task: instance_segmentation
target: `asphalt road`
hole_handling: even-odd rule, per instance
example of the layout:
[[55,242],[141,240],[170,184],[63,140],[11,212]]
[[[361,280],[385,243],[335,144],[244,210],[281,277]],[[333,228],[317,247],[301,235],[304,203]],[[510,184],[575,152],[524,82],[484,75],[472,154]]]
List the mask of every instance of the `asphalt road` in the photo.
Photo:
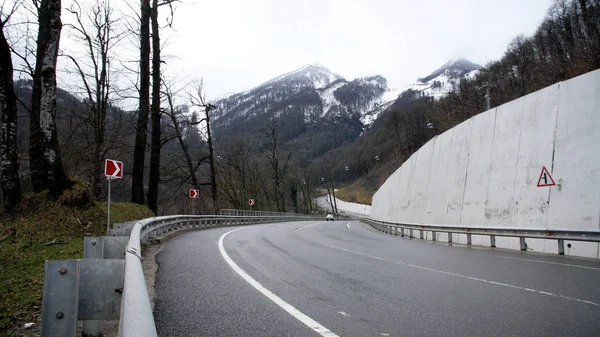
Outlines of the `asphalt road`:
[[158,257],[159,268],[157,273],[155,318],[160,336],[477,336],[600,336],[600,263],[594,260],[442,244],[381,234],[356,222],[337,221],[333,222],[299,222],[241,227],[230,227],[188,232],[167,242]]

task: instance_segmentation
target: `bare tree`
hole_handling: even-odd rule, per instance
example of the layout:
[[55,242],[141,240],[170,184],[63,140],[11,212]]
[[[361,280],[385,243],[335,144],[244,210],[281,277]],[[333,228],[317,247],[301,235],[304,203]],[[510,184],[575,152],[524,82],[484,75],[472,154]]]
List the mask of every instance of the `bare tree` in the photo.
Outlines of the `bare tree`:
[[144,173],[145,157],[147,137],[147,130],[148,118],[150,107],[149,103],[150,87],[150,21],[151,11],[150,0],[141,0],[140,23],[140,73],[139,96],[139,104],[133,163],[132,190],[131,201],[140,204],[144,204]]
[[296,146],[295,142],[292,148],[286,155],[281,147],[281,123],[279,119],[273,118],[270,122],[266,124],[264,131],[267,141],[264,147],[266,157],[268,161],[273,181],[274,193],[274,199],[278,212],[285,212],[285,199],[283,182],[289,170],[290,164],[290,160],[294,152]]
[[255,196],[257,192],[253,187],[252,181],[251,166],[252,149],[251,146],[252,141],[244,134],[230,140],[227,145],[222,150],[217,160],[217,164],[219,168],[219,174],[217,175],[221,192],[234,208],[242,208],[246,205],[245,200]]
[[10,9],[6,11],[4,6],[0,7],[0,113],[1,119],[0,132],[1,136],[0,147],[0,159],[1,185],[4,209],[11,212],[20,201],[22,196],[19,172],[17,128],[17,103],[13,80],[13,70],[11,50],[5,35],[5,28],[11,17],[15,12],[19,5],[20,1],[15,1]]
[[60,38],[62,28],[61,17],[61,0],[41,0],[38,9],[38,20],[39,24],[37,42],[36,62],[32,94],[32,106],[30,120],[30,159],[32,171],[32,183],[34,191],[38,192],[46,188],[57,198],[63,191],[70,186],[63,165],[59,147],[56,125],[56,68]]
[[201,123],[197,119],[196,115],[194,114],[191,121],[185,116],[183,107],[177,107],[174,102],[174,98],[177,94],[170,85],[164,85],[164,95],[167,101],[167,106],[166,113],[170,119],[173,130],[184,156],[185,164],[187,171],[187,175],[183,180],[187,181],[189,178],[190,184],[196,189],[200,189],[202,183],[198,181],[197,172],[198,168],[210,157],[204,156],[195,163],[189,148],[185,135],[190,128],[196,128]]
[[[71,55],[65,55],[71,60],[75,67],[75,72],[80,76],[87,99],[85,102],[88,107],[89,111],[82,116],[83,124],[91,126],[91,132],[93,136],[89,160],[92,164],[92,172],[91,181],[95,197],[100,198],[104,158],[109,148],[105,145],[106,123],[107,113],[110,106],[110,96],[113,91],[111,73],[111,60],[113,60],[112,50],[124,35],[116,30],[117,20],[113,18],[113,7],[110,0],[96,0],[86,8],[82,8],[78,1],[74,1],[71,7],[67,10],[75,16],[76,23],[68,26],[74,31],[86,49],[86,62],[81,62]],[[86,64],[90,69],[86,69]]]
[[161,71],[160,67],[161,61],[160,34],[158,19],[158,0],[153,0],[151,12],[152,46],[152,94],[150,111],[151,115],[151,125],[152,131],[149,174],[147,198],[147,204],[150,210],[157,214],[158,208],[158,191],[160,180],[160,166],[161,138],[161,96]]
[[190,99],[192,106],[194,106],[203,109],[204,117],[198,123],[203,126],[205,131],[204,136],[207,141],[209,153],[208,158],[210,169],[210,181],[213,203],[213,210],[215,214],[218,212],[218,199],[216,171],[213,141],[211,127],[211,110],[217,108],[213,105],[206,102],[206,99],[203,93],[203,80],[192,82],[193,91],[190,95]]
[[160,179],[160,163],[162,143],[161,136],[161,121],[162,117],[161,110],[161,56],[160,33],[160,28],[158,20],[159,7],[164,6],[169,6],[171,15],[167,25],[171,26],[174,11],[173,4],[179,0],[152,0],[151,18],[152,40],[152,98],[150,110],[151,114],[152,135],[151,146],[147,202],[148,207],[156,214],[158,211],[158,194]]

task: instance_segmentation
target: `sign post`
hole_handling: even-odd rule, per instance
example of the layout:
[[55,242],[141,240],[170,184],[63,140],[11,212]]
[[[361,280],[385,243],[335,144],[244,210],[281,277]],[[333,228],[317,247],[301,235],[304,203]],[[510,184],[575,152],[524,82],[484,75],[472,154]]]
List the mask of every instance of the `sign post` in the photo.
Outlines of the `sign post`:
[[252,207],[255,203],[254,199],[249,199],[248,204],[249,202],[249,206],[251,212],[252,211]]
[[118,179],[122,178],[123,174],[123,163],[119,161],[109,159],[105,159],[105,175],[108,181],[107,212],[107,234],[110,227],[110,221],[111,199],[111,179]]
[[[199,190],[197,189],[190,189],[189,192],[189,198],[191,199],[199,199]],[[195,214],[195,202],[192,200],[192,214]]]

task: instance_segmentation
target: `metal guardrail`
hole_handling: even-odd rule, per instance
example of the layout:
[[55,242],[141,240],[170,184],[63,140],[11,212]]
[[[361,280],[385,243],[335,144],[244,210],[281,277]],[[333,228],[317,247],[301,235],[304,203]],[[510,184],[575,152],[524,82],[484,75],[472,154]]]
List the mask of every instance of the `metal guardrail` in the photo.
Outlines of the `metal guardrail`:
[[190,216],[184,215],[158,217],[113,225],[105,237],[84,237],[84,258],[76,260],[60,260],[46,261],[42,310],[42,336],[76,336],[78,321],[83,321],[83,336],[102,336],[102,320],[119,320],[119,336],[131,337],[136,336],[154,337],[157,333],[142,267],[141,245],[148,240],[168,232],[191,228],[201,228],[223,226],[234,226],[287,221],[322,219],[321,217],[313,217],[287,213],[276,215],[233,216],[229,215]]
[[281,212],[259,211],[248,210],[232,209],[220,209],[220,214],[224,216],[268,216],[299,217],[311,218],[315,216],[305,214],[301,214],[290,212]]
[[[383,221],[370,218],[360,219],[378,230],[388,234],[405,236],[408,234],[409,238],[414,238],[414,231],[419,231],[419,239],[424,239],[424,232],[432,232],[432,241],[437,241],[436,232],[448,233],[448,242],[452,244],[452,234],[466,234],[468,246],[472,244],[472,235],[476,235],[489,236],[491,247],[496,247],[496,236],[505,237],[518,237],[520,240],[520,250],[524,251],[527,249],[526,238],[539,239],[546,239],[557,240],[559,254],[564,255],[564,240],[577,241],[600,242],[600,231],[590,230],[545,229],[539,228],[492,227],[474,227],[443,225],[408,223],[400,223]],[[409,233],[404,233],[406,229]]]

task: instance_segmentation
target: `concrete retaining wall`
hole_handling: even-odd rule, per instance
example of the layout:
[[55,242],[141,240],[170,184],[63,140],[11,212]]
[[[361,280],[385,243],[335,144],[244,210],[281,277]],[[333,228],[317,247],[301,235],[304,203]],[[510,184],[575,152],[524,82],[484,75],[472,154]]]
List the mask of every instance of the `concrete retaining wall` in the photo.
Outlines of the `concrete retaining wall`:
[[[478,115],[434,138],[413,155],[387,180],[374,196],[371,217],[381,220],[390,221],[475,226],[531,227],[553,229],[583,229],[600,230],[600,69],[546,88]],[[564,249],[566,254],[599,258],[599,247],[597,243],[575,242],[564,242],[572,247]],[[528,250],[557,253],[557,241],[527,239]],[[557,185],[550,187],[537,187],[543,166],[547,168]],[[519,249],[519,239],[497,237],[497,247]],[[489,237],[473,237],[473,244],[489,245]],[[466,235],[454,235],[454,242],[466,242]],[[439,239],[446,240],[444,233]]]
[[[337,198],[336,199],[337,206],[339,211],[343,211],[347,213],[351,213],[355,215],[362,215],[366,216],[370,215],[371,207],[370,205],[359,204],[357,203],[346,202]],[[325,196],[326,197],[321,197],[316,200],[319,206],[327,210],[331,209],[329,198]]]

